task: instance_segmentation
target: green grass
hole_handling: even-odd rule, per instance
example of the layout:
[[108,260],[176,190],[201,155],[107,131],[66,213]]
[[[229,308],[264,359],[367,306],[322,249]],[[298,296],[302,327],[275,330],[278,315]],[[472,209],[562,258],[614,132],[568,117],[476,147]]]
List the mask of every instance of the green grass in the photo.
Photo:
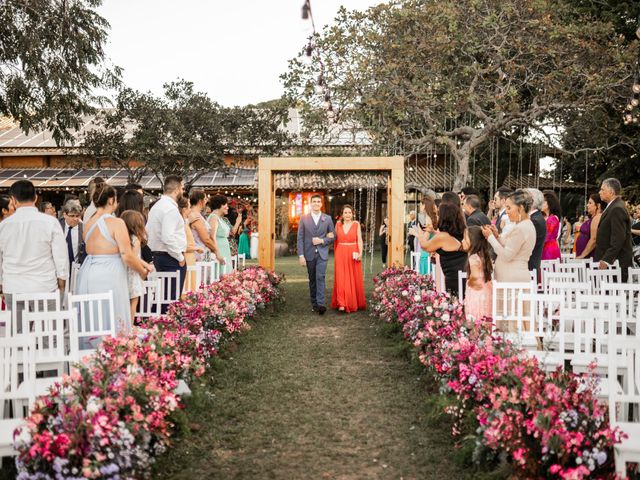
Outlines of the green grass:
[[[310,312],[306,271],[297,265],[297,258],[278,260],[277,270],[287,275],[286,303],[277,314],[261,316],[252,323],[252,330],[242,335],[232,347],[212,363],[212,368],[192,386],[194,394],[188,401],[184,428],[169,451],[160,458],[154,470],[154,477],[162,479],[296,479],[300,478],[343,479],[377,478],[410,479],[473,479],[473,473],[454,461],[454,448],[446,422],[436,422],[426,396],[435,390],[424,371],[409,362],[410,352],[389,327],[370,318],[366,311],[348,315],[329,312],[323,317]],[[367,290],[372,288],[371,275],[366,273]],[[327,282],[329,295],[333,280],[329,271]]]

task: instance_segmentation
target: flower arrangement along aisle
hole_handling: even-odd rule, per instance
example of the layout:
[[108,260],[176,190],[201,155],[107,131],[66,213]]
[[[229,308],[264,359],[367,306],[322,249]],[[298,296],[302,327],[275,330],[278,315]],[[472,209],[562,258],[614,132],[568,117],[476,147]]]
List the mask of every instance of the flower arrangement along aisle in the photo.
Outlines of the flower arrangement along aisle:
[[474,432],[463,432],[466,417],[471,415],[477,427],[475,459],[483,450],[504,454],[511,464],[516,478],[529,479],[614,479],[613,446],[621,440],[623,433],[610,428],[605,408],[597,402],[595,393],[597,386],[594,375],[579,376],[561,369],[548,375],[539,366],[537,360],[512,343],[493,333],[491,319],[466,320],[461,303],[445,294],[436,292],[431,281],[407,269],[386,269],[376,280],[371,312],[382,321],[399,323],[405,336],[418,350],[419,358],[441,384],[441,391],[452,396],[456,403],[446,409],[454,418],[453,435]]
[[166,316],[149,320],[145,325],[128,335],[104,339],[96,353],[50,390],[50,395],[38,399],[25,427],[16,431],[15,444],[18,454],[16,461],[19,479],[69,479],[92,478],[117,479],[146,477],[155,457],[168,448],[173,431],[172,412],[181,407],[180,399],[174,392],[179,378],[187,381],[204,373],[209,357],[216,355],[221,344],[248,327],[247,320],[259,310],[283,300],[281,287],[282,277],[258,267],[249,267],[223,277],[219,282],[203,287],[201,291],[187,294],[182,301],[174,303]]

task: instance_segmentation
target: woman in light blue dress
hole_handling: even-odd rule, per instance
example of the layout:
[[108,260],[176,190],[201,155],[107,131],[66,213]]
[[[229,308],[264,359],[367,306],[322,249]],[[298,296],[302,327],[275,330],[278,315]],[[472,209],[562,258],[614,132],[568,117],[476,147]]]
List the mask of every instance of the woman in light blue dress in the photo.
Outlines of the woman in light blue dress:
[[116,189],[105,184],[95,192],[93,200],[97,210],[96,214],[86,223],[84,233],[87,255],[78,273],[77,294],[88,294],[103,293],[111,291],[113,296],[115,327],[116,332],[129,332],[132,323],[130,308],[127,274],[127,266],[139,273],[145,279],[152,267],[147,267],[138,256],[134,253],[126,226],[122,219],[116,218],[113,214],[117,207]]
[[216,195],[211,198],[209,205],[212,211],[208,218],[208,222],[211,227],[210,238],[215,241],[216,247],[214,253],[221,266],[221,273],[230,273],[232,270],[231,258],[232,258],[229,240],[229,235],[232,228],[226,217],[229,208],[227,198],[222,195]]

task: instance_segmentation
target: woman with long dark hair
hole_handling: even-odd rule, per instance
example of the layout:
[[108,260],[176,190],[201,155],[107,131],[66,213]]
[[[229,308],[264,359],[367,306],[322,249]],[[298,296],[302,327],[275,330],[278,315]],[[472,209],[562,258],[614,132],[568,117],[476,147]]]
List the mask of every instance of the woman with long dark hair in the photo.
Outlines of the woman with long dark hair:
[[476,320],[492,316],[492,277],[493,267],[491,257],[491,247],[483,234],[481,226],[469,226],[466,231],[463,242],[463,248],[467,251],[468,259],[466,267],[467,277],[466,289],[464,300],[465,315]]
[[5,219],[15,213],[15,207],[11,199],[8,195],[0,195],[0,221]]
[[334,246],[334,284],[332,298],[332,307],[342,312],[354,312],[366,308],[362,267],[363,238],[360,224],[354,218],[354,209],[349,205],[343,205],[341,219],[336,224],[336,238]]
[[454,203],[444,202],[439,206],[437,232],[429,241],[425,233],[414,227],[412,233],[418,237],[421,248],[432,254],[436,252],[439,256],[440,263],[445,279],[445,288],[455,296],[459,296],[458,285],[458,272],[464,271],[467,259],[467,255],[461,246],[466,226],[462,216],[460,207]]
[[542,260],[553,260],[562,258],[558,242],[560,227],[560,219],[561,213],[559,200],[555,192],[548,190],[543,191],[544,201],[542,211],[546,219],[546,227],[547,233],[542,254]]
[[596,236],[602,213],[606,207],[606,203],[601,200],[598,193],[590,195],[587,205],[587,212],[590,218],[582,223],[579,230],[580,234],[576,241],[576,257],[582,259],[589,258],[593,258],[593,254],[596,246]]

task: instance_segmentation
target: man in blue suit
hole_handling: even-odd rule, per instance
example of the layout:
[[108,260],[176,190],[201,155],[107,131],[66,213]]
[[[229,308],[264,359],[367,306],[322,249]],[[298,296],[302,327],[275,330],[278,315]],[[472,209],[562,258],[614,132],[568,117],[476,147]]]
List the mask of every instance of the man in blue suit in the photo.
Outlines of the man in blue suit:
[[310,198],[311,214],[303,215],[300,220],[297,237],[297,249],[301,266],[307,266],[309,281],[312,309],[322,315],[326,312],[325,287],[325,280],[329,251],[329,246],[335,241],[335,231],[333,222],[330,216],[322,213],[322,196],[316,194]]

